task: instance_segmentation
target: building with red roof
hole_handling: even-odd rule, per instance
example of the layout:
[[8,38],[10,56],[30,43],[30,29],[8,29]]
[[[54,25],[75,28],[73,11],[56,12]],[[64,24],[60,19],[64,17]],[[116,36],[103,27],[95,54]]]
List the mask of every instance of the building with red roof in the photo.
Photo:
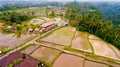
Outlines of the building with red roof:
[[46,32],[52,29],[57,26],[54,22],[49,22],[42,24],[41,27],[44,32]]
[[4,23],[0,22],[0,27],[3,27],[4,25]]

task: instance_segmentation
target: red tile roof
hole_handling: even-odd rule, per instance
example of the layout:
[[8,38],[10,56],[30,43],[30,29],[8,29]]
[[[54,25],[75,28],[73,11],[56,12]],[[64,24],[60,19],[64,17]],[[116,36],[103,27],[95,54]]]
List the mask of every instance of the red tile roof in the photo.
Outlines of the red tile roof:
[[47,22],[43,24],[42,23],[41,27],[46,27],[56,23],[52,22]]

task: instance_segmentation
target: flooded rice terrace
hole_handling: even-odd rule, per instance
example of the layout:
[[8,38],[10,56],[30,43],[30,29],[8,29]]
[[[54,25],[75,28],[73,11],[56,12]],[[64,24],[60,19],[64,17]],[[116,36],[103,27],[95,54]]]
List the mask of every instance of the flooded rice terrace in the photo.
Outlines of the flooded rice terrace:
[[[85,59],[85,55],[81,56],[79,56],[76,52],[80,51],[86,53],[84,52],[93,53],[96,55],[119,60],[120,58],[120,51],[110,44],[107,43],[102,40],[96,36],[90,34],[85,32],[79,32],[73,27],[71,27],[67,26],[69,27],[65,27],[58,29],[57,29],[51,33],[48,33],[47,36],[46,36],[41,39],[40,37],[39,41],[35,41],[40,44],[32,44],[28,47],[20,51],[22,53],[24,53],[40,61],[43,61],[49,64],[52,64],[52,67],[83,67],[108,67],[109,65],[101,63],[95,62],[94,62],[90,60]],[[21,38],[17,39],[14,37],[13,38],[13,34],[9,34],[9,35],[0,36],[0,45],[4,44],[3,43],[3,42],[7,42],[3,45],[5,46],[14,47],[22,42],[23,42],[33,36],[30,35],[26,36],[22,36]],[[63,49],[66,47],[69,49],[67,50]],[[2,33],[1,35],[3,35]],[[119,65],[117,66],[119,67]],[[77,51],[74,51],[75,50]]]
[[6,34],[0,33],[0,50],[3,49],[10,48],[14,48],[19,45],[23,43],[31,38],[35,36],[36,35],[24,35],[19,38],[17,38],[13,35],[15,34]]

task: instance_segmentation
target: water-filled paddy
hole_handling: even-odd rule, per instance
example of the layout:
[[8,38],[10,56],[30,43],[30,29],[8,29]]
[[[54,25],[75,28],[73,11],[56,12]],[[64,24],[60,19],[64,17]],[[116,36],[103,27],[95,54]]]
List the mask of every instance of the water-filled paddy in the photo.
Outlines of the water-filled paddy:
[[71,44],[71,41],[74,35],[76,29],[72,27],[66,27],[59,29],[55,31],[48,36],[42,39],[42,40],[55,43],[58,44],[68,46]]
[[83,67],[83,58],[72,55],[68,54],[62,53],[56,60],[53,65],[53,67]]
[[85,51],[90,52],[92,52],[92,50],[88,39],[88,35],[89,37],[88,33],[83,32],[79,32],[77,31],[74,38],[73,37],[72,46],[71,47],[76,49]]
[[41,57],[43,61],[48,62],[52,62],[56,57],[59,53],[60,53],[62,52],[54,49],[43,47],[41,47],[37,49],[29,56],[31,56],[36,59],[41,59]]

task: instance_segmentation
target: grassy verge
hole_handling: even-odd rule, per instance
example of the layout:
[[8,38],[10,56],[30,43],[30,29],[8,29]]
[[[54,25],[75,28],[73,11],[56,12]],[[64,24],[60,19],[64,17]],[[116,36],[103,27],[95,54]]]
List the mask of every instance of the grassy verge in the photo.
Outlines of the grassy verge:
[[76,29],[75,31],[70,43],[70,48],[72,46],[73,38],[74,40],[76,33]]
[[42,41],[37,41],[40,43],[48,43],[53,44],[54,47],[56,45],[61,46],[65,46],[63,44],[59,44],[51,42],[40,40]]
[[25,44],[33,39],[37,37],[38,36],[34,36],[30,38],[29,38],[22,43],[17,46],[16,48],[23,46]]
[[84,55],[84,52],[85,54],[85,59],[96,62],[106,64],[112,66],[113,66],[115,65],[113,64],[120,65],[120,60],[118,60],[106,57],[93,54],[93,53],[86,52],[86,53],[84,51],[77,50],[69,47],[63,47],[65,51],[66,50],[74,53],[76,53]]
[[9,48],[1,50],[1,53],[4,54],[5,54],[14,49],[15,48]]
[[[45,66],[48,67],[52,67],[52,62],[48,62],[50,63],[45,63]],[[43,62],[45,61],[41,58],[37,59],[39,62]]]
[[88,33],[88,38],[87,38],[89,43],[91,47],[92,52],[94,55],[94,48],[90,41],[89,42],[89,38],[90,34],[88,32],[87,35]]
[[34,44],[29,44],[25,46],[20,49],[19,48],[19,52],[26,49],[27,48],[33,45]]
[[53,64],[56,60],[62,53],[62,50],[61,52],[57,54],[55,58],[53,59],[52,64],[53,66]]
[[48,62],[50,63],[45,63],[46,67],[52,67],[52,62]]

